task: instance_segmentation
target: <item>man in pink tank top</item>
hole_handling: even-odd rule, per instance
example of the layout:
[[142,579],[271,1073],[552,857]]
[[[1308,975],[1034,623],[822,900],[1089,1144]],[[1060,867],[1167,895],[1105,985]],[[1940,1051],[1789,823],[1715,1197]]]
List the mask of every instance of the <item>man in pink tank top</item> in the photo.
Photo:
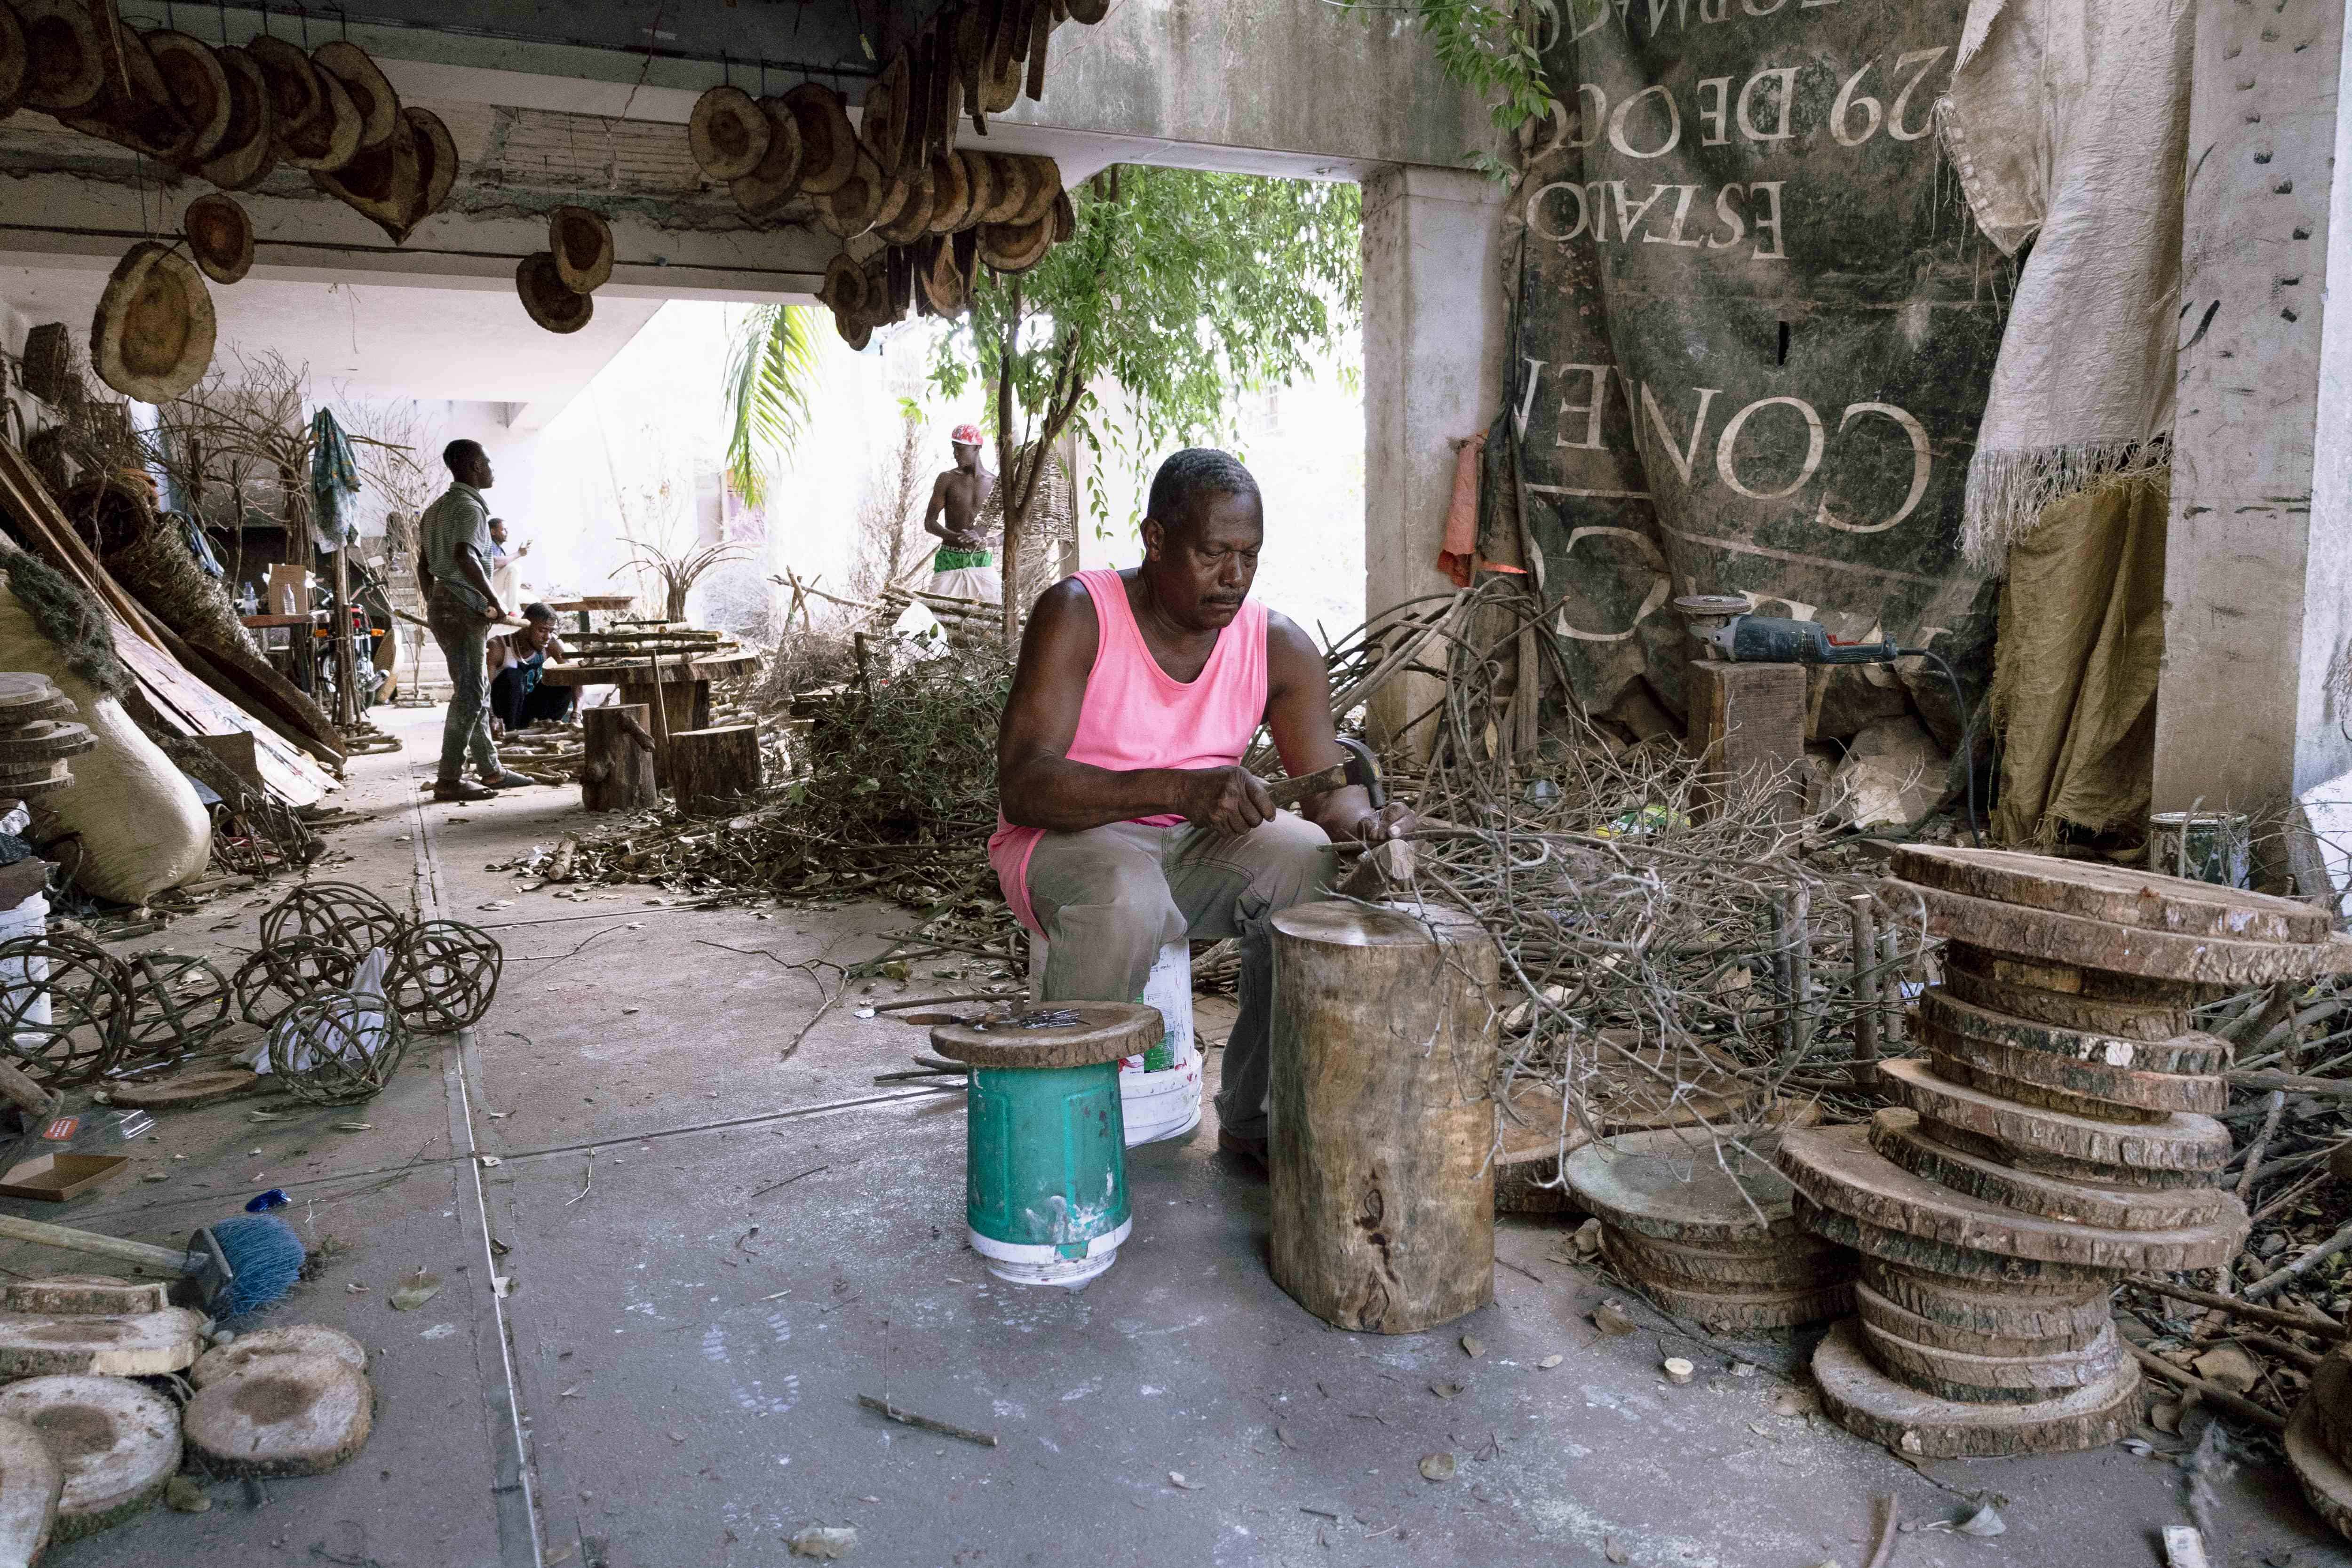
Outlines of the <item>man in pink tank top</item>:
[[1135,1000],[1162,945],[1181,938],[1238,938],[1243,951],[1238,1016],[1224,1047],[1217,1107],[1221,1147],[1263,1165],[1265,1150],[1273,913],[1328,890],[1335,837],[1375,841],[1410,830],[1411,815],[1396,805],[1376,813],[1360,787],[1308,797],[1297,816],[1275,810],[1263,783],[1239,764],[1263,723],[1293,776],[1339,763],[1324,658],[1299,626],[1248,600],[1265,529],[1258,488],[1244,465],[1223,452],[1193,447],[1166,458],[1152,481],[1142,531],[1146,560],[1138,569],[1083,573],[1047,590],[1032,611],[999,736],[1000,824],[989,851],[1013,910],[1051,944],[1042,984],[1045,1000]]

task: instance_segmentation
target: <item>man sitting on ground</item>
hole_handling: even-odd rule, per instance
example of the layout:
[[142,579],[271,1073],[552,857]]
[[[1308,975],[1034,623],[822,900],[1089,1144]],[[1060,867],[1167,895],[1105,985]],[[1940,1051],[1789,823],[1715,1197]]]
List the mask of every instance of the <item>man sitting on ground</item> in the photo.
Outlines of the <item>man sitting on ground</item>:
[[[487,643],[489,626],[505,617],[489,579],[490,538],[482,491],[494,482],[491,465],[480,444],[460,438],[445,447],[443,458],[454,479],[448,489],[430,505],[420,520],[419,581],[425,596],[428,626],[447,661],[453,689],[445,721],[439,769],[432,797],[437,801],[472,801],[486,798],[493,790],[523,786],[533,781],[503,768],[489,731]],[[463,778],[462,770],[469,752],[484,781],[478,785]]]
[[1162,945],[1181,938],[1239,938],[1242,949],[1239,1010],[1225,1047],[1217,1104],[1221,1150],[1265,1162],[1272,981],[1271,915],[1327,892],[1335,837],[1376,841],[1408,831],[1412,815],[1396,805],[1376,814],[1360,786],[1309,796],[1297,816],[1276,810],[1263,783],[1239,765],[1262,721],[1293,776],[1339,763],[1326,664],[1314,641],[1288,619],[1248,600],[1265,531],[1259,489],[1246,468],[1225,452],[1194,447],[1162,463],[1150,489],[1141,567],[1084,572],[1043,594],[1031,615],[999,736],[1000,825],[990,843],[991,858],[1015,915],[1051,943],[1042,985],[1045,1000],[1136,1001]]
[[542,685],[541,677],[548,660],[562,660],[566,655],[554,632],[556,614],[544,603],[534,603],[523,607],[524,626],[511,634],[489,638],[486,661],[490,679],[490,706],[495,721],[508,733],[516,733],[537,721],[561,721],[570,717],[575,694],[572,687]]

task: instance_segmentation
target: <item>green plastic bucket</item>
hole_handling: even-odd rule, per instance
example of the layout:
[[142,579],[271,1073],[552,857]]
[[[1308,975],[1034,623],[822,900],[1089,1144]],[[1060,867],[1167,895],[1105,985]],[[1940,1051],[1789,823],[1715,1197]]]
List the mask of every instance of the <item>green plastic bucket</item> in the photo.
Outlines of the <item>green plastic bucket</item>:
[[968,1222],[971,1244],[998,1278],[1023,1284],[1077,1286],[1108,1270],[1132,1226],[1124,1164],[1124,1121],[1117,1061],[1067,1068],[973,1068],[968,1099]]

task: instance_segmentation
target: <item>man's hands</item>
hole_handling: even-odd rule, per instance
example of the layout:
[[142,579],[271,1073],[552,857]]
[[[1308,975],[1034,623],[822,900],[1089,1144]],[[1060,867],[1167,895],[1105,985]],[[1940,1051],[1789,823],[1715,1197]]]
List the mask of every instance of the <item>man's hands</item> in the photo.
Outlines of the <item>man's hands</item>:
[[1264,783],[1242,766],[1228,766],[1191,773],[1184,816],[1193,826],[1230,836],[1244,835],[1275,816],[1276,810]]
[[1414,813],[1402,803],[1392,802],[1377,812],[1369,812],[1360,817],[1354,826],[1354,836],[1368,845],[1409,837],[1418,824]]

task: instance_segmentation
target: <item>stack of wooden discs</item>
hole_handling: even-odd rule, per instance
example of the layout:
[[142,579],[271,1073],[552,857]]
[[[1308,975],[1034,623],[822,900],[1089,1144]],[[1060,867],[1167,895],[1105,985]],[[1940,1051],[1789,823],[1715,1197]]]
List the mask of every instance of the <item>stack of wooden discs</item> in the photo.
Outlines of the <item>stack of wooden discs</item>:
[[2325,1357],[2312,1374],[2308,1392],[2289,1422],[2284,1442],[2286,1458],[2313,1509],[2340,1533],[2352,1538],[2352,1349],[2340,1347]]
[[1665,1310],[1724,1333],[1776,1330],[1844,1314],[1853,1306],[1854,1253],[1810,1235],[1793,1218],[1791,1188],[1769,1163],[1782,1129],[1738,1129],[1717,1141],[1702,1129],[1682,1128],[1622,1134],[1576,1149],[1561,1165],[1565,1182],[1576,1203],[1601,1221],[1603,1254],[1613,1268]]
[[1850,1430],[1928,1458],[2056,1451],[2102,1445],[2137,1426],[2139,1370],[2116,1336],[2108,1298],[2122,1275],[2216,1268],[2236,1254],[2249,1228],[2243,1206],[2211,1184],[2232,1148],[2219,1121],[2231,1047],[2190,1027],[2192,1008],[2210,987],[2236,988],[2347,969],[2352,942],[2333,937],[2326,913],[2307,904],[2148,873],[2002,851],[1908,847],[1897,852],[1890,901],[1923,910],[1930,933],[1948,939],[1945,984],[1924,995],[1916,1020],[1928,1058],[1884,1062],[1880,1080],[1896,1101],[1865,1126],[1787,1132],[1778,1155],[1803,1224],[1863,1253],[1857,1318],[1835,1328],[1813,1361],[1826,1405]]
[[71,721],[79,709],[48,678],[38,673],[0,673],[0,803],[20,800],[69,786],[74,781],[67,759],[92,749],[96,740],[84,725]]

